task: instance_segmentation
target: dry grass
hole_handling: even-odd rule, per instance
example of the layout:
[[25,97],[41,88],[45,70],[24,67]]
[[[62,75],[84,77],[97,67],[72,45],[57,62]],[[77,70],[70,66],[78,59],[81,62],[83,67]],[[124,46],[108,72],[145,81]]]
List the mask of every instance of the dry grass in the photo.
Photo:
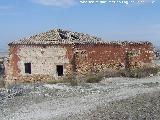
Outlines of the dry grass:
[[84,79],[86,79],[85,82],[88,83],[99,83],[102,79],[104,76],[105,75],[101,73],[100,75],[100,73],[96,74],[93,74],[91,73],[85,76],[87,77]]
[[152,76],[157,75],[160,70],[160,68],[158,67],[149,67],[151,68],[143,67],[145,68],[137,69],[129,71],[127,76],[135,78],[139,78],[148,77],[152,75]]
[[71,86],[77,86],[78,84],[78,80],[73,77],[73,75],[68,75],[68,76],[61,78],[57,80],[53,79],[45,81],[45,83],[50,84],[64,83],[70,83]]
[[103,77],[125,77],[138,78],[142,78],[146,77],[153,76],[157,75],[160,71],[160,67],[142,67],[144,68],[139,68],[132,70],[128,71],[124,69],[123,69],[116,71],[108,71],[100,73],[92,74],[87,75],[86,78],[87,79],[86,82],[91,83],[97,83],[102,80]]
[[0,80],[0,88],[5,87],[5,81],[4,80]]
[[65,83],[66,83],[66,80],[62,79],[57,80],[51,79],[53,80],[49,80],[45,81],[45,83],[50,84]]
[[68,84],[69,82],[71,86],[77,86],[78,84],[79,83],[77,78],[72,75],[69,75],[64,78],[64,79]]
[[[124,69],[123,69],[116,71],[112,70],[114,71],[108,71],[96,73],[90,73],[86,75],[85,75],[82,77],[72,75],[68,75],[57,80],[53,79],[48,80],[44,81],[44,83],[51,84],[64,83],[68,83],[72,86],[76,86],[83,83],[99,83],[105,76],[105,78],[110,77],[125,77],[140,78],[147,77],[152,75],[153,76],[160,72],[160,67],[143,67],[145,68],[137,69],[136,69],[128,71]],[[2,82],[1,84],[3,84]]]

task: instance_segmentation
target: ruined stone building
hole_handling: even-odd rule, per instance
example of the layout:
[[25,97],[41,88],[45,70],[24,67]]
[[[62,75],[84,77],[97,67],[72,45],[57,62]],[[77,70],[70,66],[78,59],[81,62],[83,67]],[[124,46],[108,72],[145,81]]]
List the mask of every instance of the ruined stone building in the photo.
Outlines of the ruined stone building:
[[55,29],[47,32],[36,35],[16,41],[9,43],[9,53],[8,66],[6,78],[7,80],[18,81],[22,80],[31,81],[35,80],[58,79],[74,73],[78,75],[84,75],[91,72],[98,72],[114,70],[119,70],[124,69],[127,67],[131,67],[133,68],[151,64],[153,59],[153,48],[152,43],[148,42],[107,42],[103,41],[99,38],[86,34],[75,32],[67,31],[60,29]]

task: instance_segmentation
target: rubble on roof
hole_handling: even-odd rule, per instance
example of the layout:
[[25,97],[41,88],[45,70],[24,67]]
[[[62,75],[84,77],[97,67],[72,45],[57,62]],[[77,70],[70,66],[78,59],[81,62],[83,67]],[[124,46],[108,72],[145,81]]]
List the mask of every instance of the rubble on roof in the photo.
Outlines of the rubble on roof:
[[38,44],[36,45],[43,44],[51,44],[49,45],[56,44],[76,44],[74,43],[84,44],[91,43],[96,44],[100,43],[107,44],[115,44],[119,45],[128,44],[150,44],[150,42],[136,42],[122,41],[124,42],[118,41],[103,41],[102,39],[95,36],[91,36],[87,34],[75,32],[70,31],[61,29],[55,29],[42,33],[26,38],[22,39],[18,41],[15,41],[8,44],[11,45],[15,45],[20,44],[18,45],[34,44]]
[[68,31],[60,29],[55,29],[48,31],[44,33],[41,33],[37,35],[31,36],[32,37],[22,39],[18,41],[15,41],[9,44],[65,44],[82,43],[100,43],[104,42],[100,39],[102,38],[98,38],[94,36],[89,36],[91,35],[81,33]]

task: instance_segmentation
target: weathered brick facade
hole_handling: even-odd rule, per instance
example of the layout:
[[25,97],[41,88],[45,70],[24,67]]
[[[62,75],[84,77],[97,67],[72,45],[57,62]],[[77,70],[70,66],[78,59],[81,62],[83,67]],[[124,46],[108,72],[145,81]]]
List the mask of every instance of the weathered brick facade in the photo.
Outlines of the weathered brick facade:
[[76,59],[77,72],[83,74],[87,73],[88,72],[99,72],[109,70],[116,70],[123,69],[126,67],[130,67],[131,69],[137,67],[142,67],[147,64],[151,63],[153,59],[153,48],[151,43],[146,43],[148,42],[144,43],[127,43],[117,44],[113,43],[107,44],[95,44],[83,45],[79,45],[77,46]]
[[[153,45],[149,42],[142,42],[138,43],[134,42],[108,42],[110,43],[98,41],[96,42],[89,41],[85,43],[77,42],[72,41],[67,43],[61,41],[57,44],[49,42],[50,43],[37,43],[38,39],[36,35],[36,38],[30,37],[33,39],[31,43],[28,39],[21,42],[10,43],[8,68],[7,72],[6,79],[10,81],[19,81],[21,80],[26,81],[43,80],[58,79],[69,74],[77,73],[77,75],[84,75],[91,72],[101,72],[111,70],[118,70],[128,68],[142,67],[145,65],[151,64],[153,59]],[[29,69],[26,67],[29,67],[31,73],[25,72]],[[30,64],[30,68],[29,66],[25,66],[26,62]],[[83,41],[83,37],[80,39]]]

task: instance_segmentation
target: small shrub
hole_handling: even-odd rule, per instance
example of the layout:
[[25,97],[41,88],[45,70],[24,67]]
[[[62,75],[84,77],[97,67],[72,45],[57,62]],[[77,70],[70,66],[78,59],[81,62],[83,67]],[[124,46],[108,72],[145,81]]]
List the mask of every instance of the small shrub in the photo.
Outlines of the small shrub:
[[70,79],[70,81],[69,82],[71,86],[77,86],[78,85],[78,81],[75,79]]
[[0,80],[0,88],[5,87],[5,81],[4,80]]
[[124,76],[122,77],[126,76],[126,71],[124,69],[120,69],[120,70],[106,71],[107,72],[103,73],[104,75],[103,76],[108,78],[109,77],[119,77]]
[[45,81],[45,83],[50,84],[64,83],[70,83],[71,86],[77,86],[78,84],[78,80],[73,77],[73,75],[68,75],[68,76],[61,78],[57,80],[54,79]]
[[150,68],[145,67],[143,68],[132,70],[127,73],[129,77],[138,78],[147,77],[151,75],[151,74],[154,75],[158,74],[158,73],[160,70],[160,68],[158,67],[148,67]]
[[48,80],[46,81],[45,82],[45,83],[50,84],[54,84],[58,83],[54,80]]
[[92,74],[90,74],[86,76],[86,82],[89,83],[98,83],[102,80],[103,76],[103,75],[96,74],[98,75]]
[[65,83],[66,81],[63,79],[56,80],[52,79],[54,80],[49,80],[45,81],[45,83],[50,84]]
[[78,81],[73,75],[69,75],[64,78],[66,82],[70,83],[71,86],[77,86],[78,85]]
[[101,80],[97,77],[91,77],[87,79],[86,82],[89,83],[97,83]]

